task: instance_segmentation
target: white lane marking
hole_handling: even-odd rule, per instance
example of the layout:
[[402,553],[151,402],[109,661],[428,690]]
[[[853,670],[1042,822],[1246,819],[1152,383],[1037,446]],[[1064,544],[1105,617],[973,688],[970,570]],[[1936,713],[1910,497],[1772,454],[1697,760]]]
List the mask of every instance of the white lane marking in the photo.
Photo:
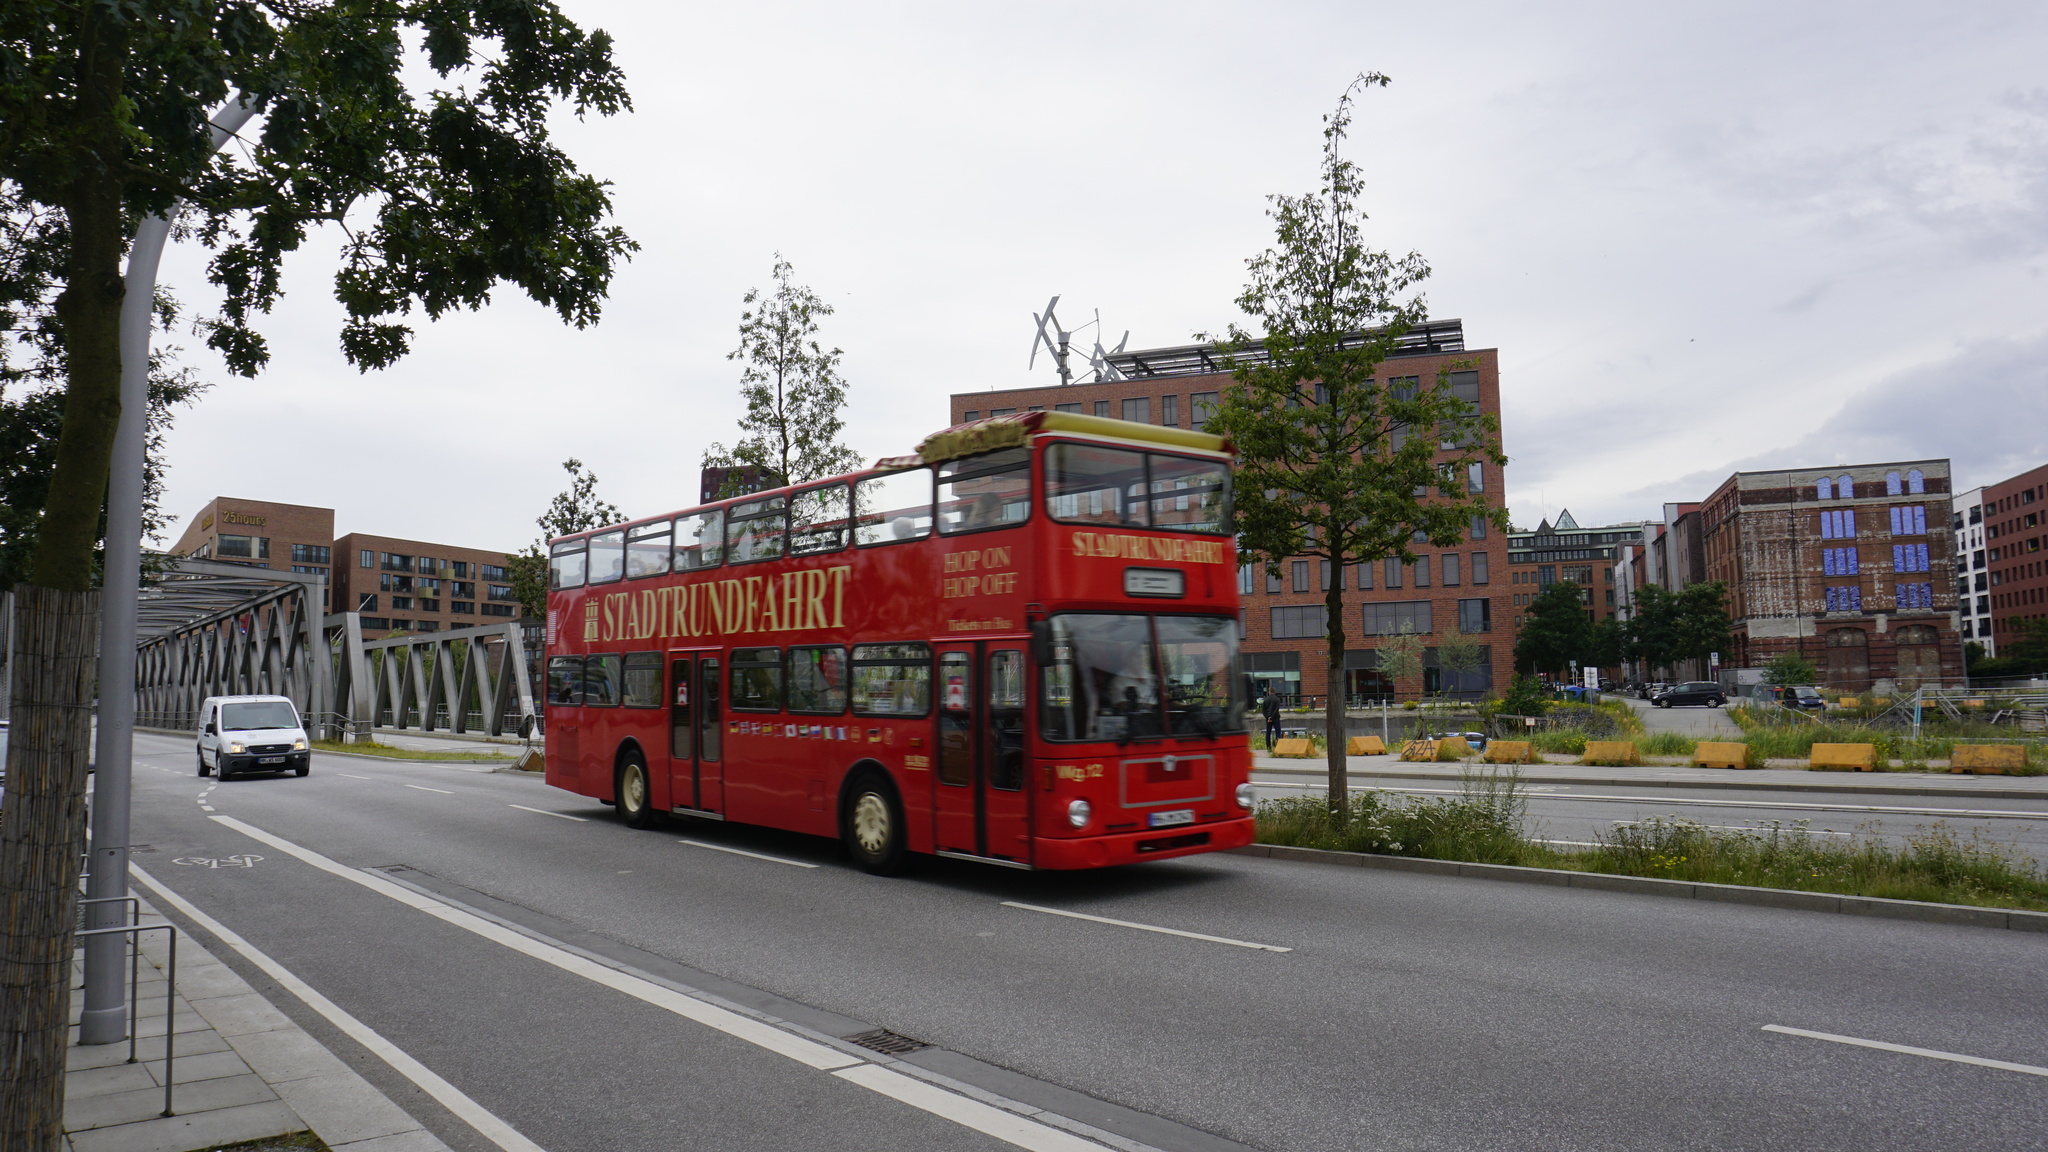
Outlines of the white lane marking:
[[1844,1044],[1986,1067],[2044,1077],[2048,1077],[2048,1067],[2044,1067],[1991,1059],[1822,1032],[1766,1024],[1761,1030]]
[[508,806],[525,811],[540,814],[547,815],[578,822],[588,822],[587,818],[576,817],[560,813],[538,809],[516,804],[508,804]]
[[1092,915],[1011,901],[1001,901],[1003,906],[1083,920],[1252,949],[1281,953],[1290,952],[1293,948],[1251,942],[1218,936]]
[[216,810],[213,806],[203,804],[201,805],[202,811],[208,812],[212,812]]
[[[1887,813],[1942,816],[1967,816],[1995,818],[2048,819],[2048,811],[1963,809],[1903,806],[1834,804],[1788,801],[1759,801],[1566,793],[1553,793],[1531,798],[1544,800],[1622,802],[1670,805]],[[1444,789],[1350,785],[1353,791],[1381,791],[1414,794],[1462,795],[1462,789]],[[1303,784],[1269,781],[1254,781],[1262,787],[1324,788],[1323,784]]]
[[321,869],[538,960],[825,1071],[861,1061],[841,1051],[803,1039],[772,1026],[597,963],[586,958],[513,931],[498,924],[395,883],[371,871],[354,869],[232,817],[215,815],[214,820]]
[[[949,1102],[898,1086],[899,1073],[887,1072],[887,1078],[858,1074],[860,1068],[875,1066],[839,1050],[798,1037],[779,1028],[595,962],[394,883],[370,870],[355,870],[232,817],[214,815],[213,820],[288,853],[312,865],[506,947],[819,1070],[855,1074],[844,1077],[849,1081],[1035,1152],[1081,1152],[1101,1147],[1039,1122],[960,1096]],[[173,896],[177,904],[212,929],[219,926]],[[528,1141],[521,1150],[501,1143],[510,1152],[542,1152]],[[220,927],[223,939],[239,939]],[[451,1085],[449,1091],[467,1102]]]
[[158,897],[233,949],[315,1011],[419,1087],[505,1152],[541,1152],[545,1151],[434,1072],[344,1010],[253,945],[154,879],[138,866],[130,864],[131,872]]
[[336,772],[335,775],[361,780],[370,781],[374,781],[375,778],[366,777],[345,773]]
[[694,846],[802,868],[811,869],[819,867],[816,863],[798,861],[709,843],[686,839],[681,839],[677,842]]
[[982,1102],[950,1092],[936,1086],[869,1062],[835,1071],[834,1075],[948,1120],[1034,1152],[1101,1152],[1104,1146]]
[[410,784],[404,784],[405,787],[444,794],[454,794],[452,791]]

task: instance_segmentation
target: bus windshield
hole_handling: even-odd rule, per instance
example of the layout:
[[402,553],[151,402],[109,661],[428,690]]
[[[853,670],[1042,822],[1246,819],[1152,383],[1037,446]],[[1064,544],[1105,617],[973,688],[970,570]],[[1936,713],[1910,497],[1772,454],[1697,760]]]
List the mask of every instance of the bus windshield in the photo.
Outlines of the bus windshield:
[[1044,662],[1040,709],[1040,731],[1046,739],[1068,741],[1131,740],[1166,735],[1207,736],[1243,730],[1243,703],[1230,670],[1235,667],[1239,641],[1237,622],[1230,617],[1075,613],[1053,616],[1042,628]]

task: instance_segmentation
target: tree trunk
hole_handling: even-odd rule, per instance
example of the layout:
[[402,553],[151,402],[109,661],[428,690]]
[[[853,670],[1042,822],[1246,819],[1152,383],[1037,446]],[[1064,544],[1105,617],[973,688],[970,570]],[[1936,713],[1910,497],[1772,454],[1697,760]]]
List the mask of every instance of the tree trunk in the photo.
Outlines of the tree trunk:
[[51,1152],[60,1147],[71,962],[85,824],[85,790],[91,730],[90,702],[95,672],[100,593],[48,590],[25,584],[17,587],[12,722],[7,754],[6,803],[0,810],[0,1149]]
[[1348,810],[1348,763],[1345,752],[1348,733],[1345,711],[1345,643],[1342,596],[1343,566],[1334,558],[1329,561],[1332,575],[1325,588],[1327,625],[1327,661],[1325,718],[1328,801],[1333,816],[1340,826],[1346,821]]

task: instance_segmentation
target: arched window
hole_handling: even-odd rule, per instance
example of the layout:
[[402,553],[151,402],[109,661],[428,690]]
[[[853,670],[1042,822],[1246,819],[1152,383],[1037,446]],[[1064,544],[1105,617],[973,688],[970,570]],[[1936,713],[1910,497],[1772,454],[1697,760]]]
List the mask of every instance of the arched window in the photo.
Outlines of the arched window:
[[1817,499],[1824,500],[1833,499],[1832,480],[1826,477],[1821,477],[1817,483]]
[[1895,471],[1886,473],[1886,491],[1888,495],[1896,495],[1903,494],[1903,488],[1900,474]]
[[1893,635],[1894,643],[1901,646],[1934,644],[1938,643],[1938,634],[1933,627],[1926,625],[1910,625],[1896,629]]
[[1854,499],[1853,480],[1846,474],[1839,477],[1836,484],[1838,496],[1843,499]]
[[1922,471],[1916,469],[1907,472],[1908,492],[1915,494],[1925,493],[1925,479]]
[[1865,647],[1867,643],[1867,635],[1862,629],[1844,628],[1829,631],[1825,637],[1825,646],[1830,647]]

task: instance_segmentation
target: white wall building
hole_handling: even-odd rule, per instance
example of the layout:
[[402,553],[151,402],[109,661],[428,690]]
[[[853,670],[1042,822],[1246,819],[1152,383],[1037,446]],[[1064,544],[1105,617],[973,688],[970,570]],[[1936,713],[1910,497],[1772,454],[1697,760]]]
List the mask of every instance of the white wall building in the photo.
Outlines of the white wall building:
[[1954,552],[1958,586],[1958,621],[1960,635],[1964,641],[1981,644],[1986,659],[1995,655],[1986,555],[1984,515],[1984,489],[1980,487],[1953,496]]

